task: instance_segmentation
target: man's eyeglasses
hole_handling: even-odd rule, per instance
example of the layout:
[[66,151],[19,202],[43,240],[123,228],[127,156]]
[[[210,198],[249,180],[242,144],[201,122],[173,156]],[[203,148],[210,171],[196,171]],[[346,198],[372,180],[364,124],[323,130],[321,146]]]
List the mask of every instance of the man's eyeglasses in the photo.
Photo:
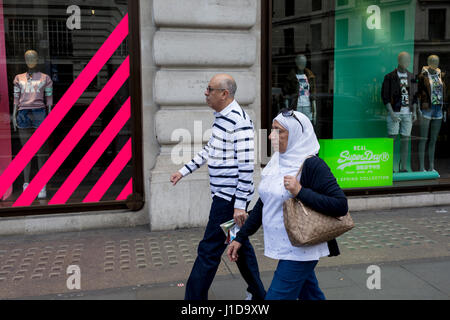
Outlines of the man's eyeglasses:
[[207,93],[208,92],[211,92],[215,90],[222,91],[226,90],[228,89],[218,88],[213,88],[209,86],[206,88]]
[[302,134],[303,132],[303,126],[301,122],[296,115],[295,116],[294,110],[288,109],[289,108],[285,108],[281,110],[280,113],[281,114],[285,117],[293,117],[298,121],[301,126],[302,130]]

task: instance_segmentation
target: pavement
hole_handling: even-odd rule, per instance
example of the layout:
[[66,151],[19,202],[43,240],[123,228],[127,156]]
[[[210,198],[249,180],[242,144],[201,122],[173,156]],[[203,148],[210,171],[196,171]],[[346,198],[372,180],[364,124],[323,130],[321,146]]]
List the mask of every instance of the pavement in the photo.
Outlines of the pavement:
[[[184,296],[185,284],[195,259],[197,246],[203,235],[204,228],[189,229],[161,232],[150,232],[148,226],[122,229],[109,229],[55,234],[0,237],[0,299],[61,300],[181,300]],[[355,212],[352,215],[356,225],[354,229],[338,238],[341,253],[339,257],[321,259],[315,269],[320,285],[328,300],[401,300],[405,299],[430,300],[449,300],[450,293],[450,206]],[[246,286],[234,263],[230,263],[225,254],[209,293],[210,300],[244,300]],[[263,234],[261,230],[250,239],[256,251],[263,282],[267,290],[270,285],[277,262],[264,256]],[[73,275],[67,273],[68,266],[77,266],[80,271],[80,289],[68,290],[67,281]],[[367,283],[373,283],[372,265],[379,267],[379,288],[369,289]]]

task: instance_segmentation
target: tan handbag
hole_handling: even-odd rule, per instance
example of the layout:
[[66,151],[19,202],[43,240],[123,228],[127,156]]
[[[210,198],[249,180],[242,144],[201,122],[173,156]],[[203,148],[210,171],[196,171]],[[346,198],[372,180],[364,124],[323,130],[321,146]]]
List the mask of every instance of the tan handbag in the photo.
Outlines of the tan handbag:
[[[325,215],[314,210],[304,205],[302,202],[295,198],[287,199],[283,204],[283,214],[285,227],[291,244],[296,247],[313,245],[332,240],[355,227],[349,212],[347,215],[338,218]],[[304,166],[302,165],[296,177],[298,178]]]

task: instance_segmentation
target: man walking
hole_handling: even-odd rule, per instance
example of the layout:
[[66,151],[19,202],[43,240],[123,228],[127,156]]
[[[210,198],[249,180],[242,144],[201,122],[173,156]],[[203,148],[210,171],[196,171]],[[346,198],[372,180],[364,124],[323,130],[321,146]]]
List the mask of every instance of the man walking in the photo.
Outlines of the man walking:
[[[231,76],[224,74],[218,74],[212,78],[205,92],[206,102],[215,112],[215,119],[212,130],[212,135],[206,146],[198,153],[194,159],[177,172],[172,175],[170,180],[174,186],[184,177],[208,162],[210,181],[210,186],[213,199],[208,222],[204,236],[198,247],[198,254],[186,286],[185,300],[208,300],[208,291],[212,283],[220,263],[222,254],[226,248],[226,236],[219,225],[232,219],[241,227],[245,221],[247,216],[246,210],[254,191],[253,179],[254,165],[254,131],[253,124],[250,118],[234,99],[237,88],[236,82]],[[248,291],[254,300],[264,300],[266,292],[260,278],[256,254],[248,240],[241,248],[239,252],[238,268],[248,285]]]

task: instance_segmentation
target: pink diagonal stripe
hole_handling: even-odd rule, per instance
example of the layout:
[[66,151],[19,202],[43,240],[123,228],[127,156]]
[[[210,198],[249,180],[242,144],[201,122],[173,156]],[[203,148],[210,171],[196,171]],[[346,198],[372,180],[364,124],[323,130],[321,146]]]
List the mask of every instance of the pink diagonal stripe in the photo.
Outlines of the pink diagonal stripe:
[[119,175],[131,159],[132,151],[131,141],[131,137],[111,164],[83,201],[83,203],[92,202],[99,202],[115,180]]
[[132,186],[133,181],[131,178],[130,180],[127,184],[123,190],[119,195],[116,200],[119,201],[126,200],[129,195],[132,194],[133,191]]
[[49,203],[50,205],[65,204],[73,193],[78,187],[89,172],[111,143],[113,141],[130,118],[131,114],[130,102],[130,98],[129,98],[112,120],[80,162],[57,192]]
[[78,77],[37,130],[3,173],[0,177],[0,198],[14,182],[26,166],[45,142],[90,84],[127,36],[128,34],[128,14],[127,14]]
[[129,77],[130,68],[129,67],[129,57],[127,57],[120,67],[92,103],[47,161],[23,193],[13,205],[13,207],[24,206],[30,206],[40,191],[51,178],[59,168],[102,112],[107,105]]

